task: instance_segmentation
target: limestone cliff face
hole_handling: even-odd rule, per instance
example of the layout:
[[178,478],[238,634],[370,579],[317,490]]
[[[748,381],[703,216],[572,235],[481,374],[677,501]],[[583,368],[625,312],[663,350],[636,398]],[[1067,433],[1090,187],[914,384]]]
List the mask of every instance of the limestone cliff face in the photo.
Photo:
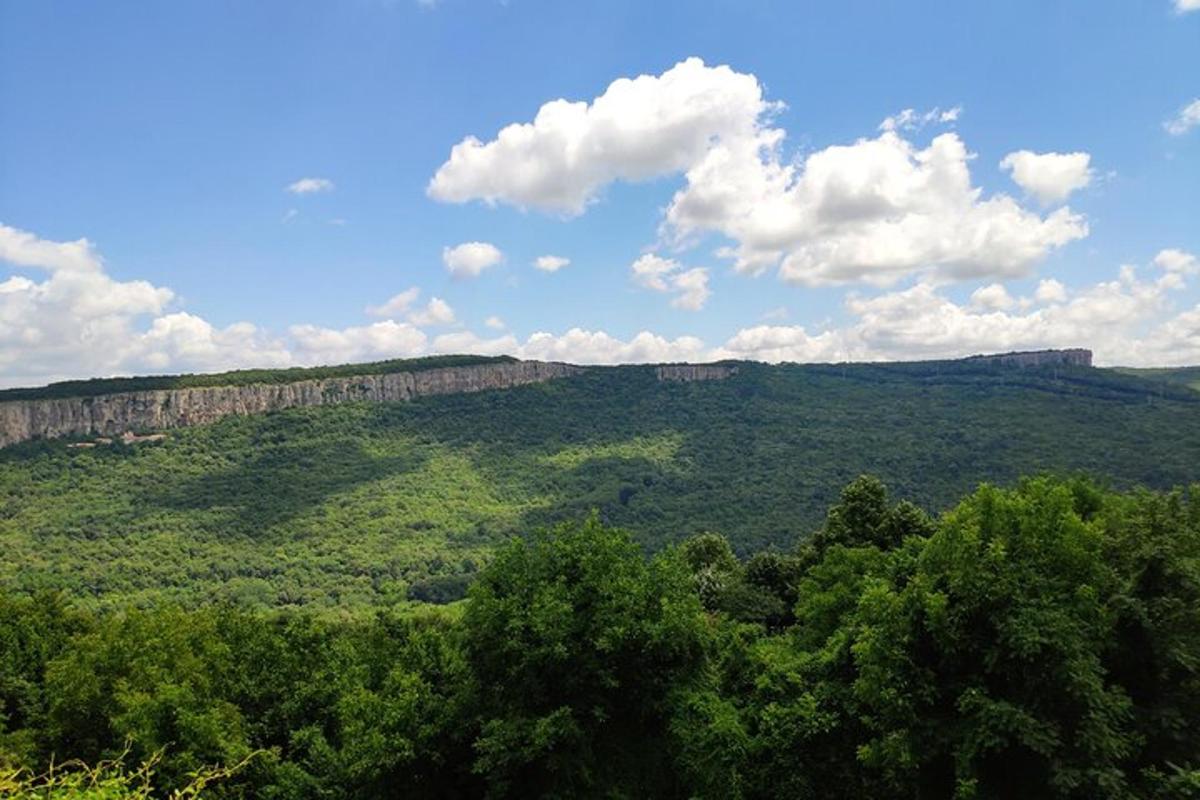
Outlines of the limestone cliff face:
[[684,382],[708,380],[720,380],[728,378],[737,373],[737,367],[728,365],[704,364],[669,364],[656,367],[656,374],[659,381],[671,381]]
[[356,402],[397,402],[427,396],[501,389],[574,375],[583,369],[569,364],[529,361],[450,367],[410,372],[302,381],[293,383],[219,387],[188,388],[120,393],[83,398],[13,401],[0,403],[0,447],[31,439],[78,435],[118,436],[129,430],[158,430],[210,423],[226,416],[255,414],[290,408]]
[[966,361],[982,361],[1007,366],[1027,367],[1038,366],[1069,366],[1092,367],[1092,351],[1080,348],[1070,349],[1044,350],[1038,351],[1016,352],[993,355],[972,356]]

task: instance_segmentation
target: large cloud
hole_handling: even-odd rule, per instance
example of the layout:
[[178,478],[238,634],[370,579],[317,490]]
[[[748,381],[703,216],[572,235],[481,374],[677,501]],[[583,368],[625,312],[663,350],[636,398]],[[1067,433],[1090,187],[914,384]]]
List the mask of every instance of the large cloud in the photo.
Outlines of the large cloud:
[[986,198],[971,182],[968,166],[971,155],[955,133],[942,133],[923,150],[889,129],[875,138],[817,151],[798,164],[783,161],[780,154],[781,131],[765,130],[754,140],[719,143],[687,175],[687,185],[676,194],[667,211],[666,229],[677,241],[701,232],[718,231],[736,242],[728,251],[740,272],[758,273],[775,266],[786,281],[809,285],[841,284],[862,281],[887,286],[912,272],[940,279],[1011,278],[1025,275],[1052,249],[1087,235],[1085,220],[1064,207],[1043,218],[1003,193]]
[[[1043,217],[1004,194],[988,196],[972,185],[968,165],[971,155],[957,134],[944,132],[923,148],[903,137],[925,126],[955,122],[959,109],[919,114],[909,109],[884,121],[879,136],[815,151],[797,164],[783,153],[784,131],[771,123],[779,104],[767,100],[757,78],[692,58],[659,75],[617,80],[590,103],[558,100],[543,105],[532,123],[508,125],[489,143],[470,137],[457,144],[429,184],[429,195],[442,201],[504,203],[569,215],[581,214],[606,184],[683,173],[687,180],[669,204],[662,230],[676,246],[714,232],[734,241],[723,253],[732,257],[738,270],[756,273],[775,266],[786,281],[814,285],[864,281],[885,286],[913,272],[943,279],[1008,278],[1027,274],[1049,251],[1088,234],[1084,218],[1062,207]],[[1036,186],[1039,197],[1059,197],[1062,188]],[[1065,182],[1078,184],[1077,173]]]
[[[221,328],[194,314],[172,309],[173,292],[144,281],[120,281],[109,276],[93,247],[85,241],[55,242],[0,224],[0,257],[19,271],[0,281],[0,385],[28,385],[60,379],[151,372],[214,371],[233,368],[339,363],[412,356],[435,352],[469,352],[584,363],[624,363],[744,358],[777,361],[884,360],[959,356],[975,352],[1063,346],[1092,346],[1100,364],[1175,365],[1200,363],[1200,305],[1178,311],[1175,301],[1200,272],[1200,262],[1185,250],[1165,249],[1143,268],[1124,267],[1114,279],[1072,289],[1053,279],[1042,280],[1030,296],[1015,297],[1000,283],[981,286],[964,304],[956,303],[936,284],[923,280],[908,288],[867,297],[852,295],[845,304],[850,323],[816,333],[801,326],[763,325],[743,329],[714,349],[695,336],[667,337],[645,330],[625,340],[602,330],[572,328],[563,333],[539,331],[522,340],[509,333],[487,339],[462,328],[431,338],[418,326],[453,323],[454,311],[438,297],[416,307],[418,291],[406,291],[383,304],[402,319],[386,318],[368,325],[332,328],[301,323],[276,336],[244,321]],[[672,290],[670,279],[690,273],[675,266],[647,276]],[[494,318],[488,327],[504,327]]]
[[1094,349],[1099,364],[1182,365],[1200,363],[1200,307],[1174,313],[1172,295],[1185,287],[1184,272],[1171,268],[1194,263],[1182,251],[1162,251],[1151,268],[1123,267],[1116,278],[1070,292],[1059,281],[1041,281],[1033,297],[1014,300],[1002,286],[989,286],[976,291],[965,306],[954,302],[933,284],[922,282],[904,290],[867,298],[851,297],[846,305],[853,323],[814,335],[801,326],[759,326],[741,331],[713,353],[717,356],[782,361],[887,360],[956,357],[978,352],[1082,346]]
[[271,366],[291,362],[281,344],[244,322],[220,329],[193,315],[168,311],[175,293],[142,280],[118,281],[107,274],[102,260],[88,241],[56,242],[39,238],[35,234],[0,224],[0,259],[18,267],[36,270],[33,277],[15,274],[0,282],[0,381],[8,385],[41,382],[54,379],[141,371],[221,369],[238,366]]
[[289,332],[292,343],[291,362],[299,364],[329,364],[417,356],[426,353],[428,339],[424,333],[412,324],[393,320],[384,320],[368,325],[334,329],[306,324],[290,326]]
[[725,67],[711,68],[693,57],[658,76],[643,75],[633,79],[618,79],[590,103],[555,100],[542,106],[531,123],[508,125],[489,143],[470,136],[453,147],[449,160],[438,169],[427,189],[431,197],[446,202],[464,202],[477,199],[493,204],[499,202],[569,215],[579,215],[605,185],[617,180],[636,181],[683,171],[701,159],[714,138],[742,138],[753,136],[761,117],[774,107],[765,101],[757,79]]

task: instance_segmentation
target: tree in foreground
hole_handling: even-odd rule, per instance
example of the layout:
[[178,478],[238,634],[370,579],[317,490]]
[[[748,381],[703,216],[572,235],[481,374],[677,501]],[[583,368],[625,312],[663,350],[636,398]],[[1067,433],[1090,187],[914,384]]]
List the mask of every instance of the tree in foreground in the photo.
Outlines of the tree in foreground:
[[669,699],[675,689],[696,679],[703,665],[705,632],[702,610],[685,567],[672,552],[648,562],[626,532],[604,527],[594,515],[581,523],[567,523],[506,546],[472,588],[464,621],[467,660],[473,676],[480,727],[474,766],[495,796],[671,796],[677,781],[669,757]]

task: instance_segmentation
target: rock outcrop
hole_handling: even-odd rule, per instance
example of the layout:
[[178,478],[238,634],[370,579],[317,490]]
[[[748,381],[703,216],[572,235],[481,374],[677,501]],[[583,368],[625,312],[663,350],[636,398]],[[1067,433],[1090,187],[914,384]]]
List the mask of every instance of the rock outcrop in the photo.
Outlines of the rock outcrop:
[[1025,367],[1064,366],[1091,367],[1093,354],[1090,349],[1075,348],[1005,353],[1001,354],[972,356],[964,360],[971,362],[983,362],[1007,366]]
[[119,393],[90,397],[0,402],[0,447],[32,439],[80,435],[120,436],[129,431],[159,430],[210,423],[227,416],[255,414],[297,407],[327,405],[352,402],[400,402],[428,396],[501,389],[565,377],[581,372],[582,368],[568,364],[531,361],[516,361],[352,377],[300,381],[292,383],[173,389]]
[[656,376],[659,381],[671,381],[684,382],[726,379],[737,373],[737,366],[733,365],[707,364],[669,364],[656,367]]

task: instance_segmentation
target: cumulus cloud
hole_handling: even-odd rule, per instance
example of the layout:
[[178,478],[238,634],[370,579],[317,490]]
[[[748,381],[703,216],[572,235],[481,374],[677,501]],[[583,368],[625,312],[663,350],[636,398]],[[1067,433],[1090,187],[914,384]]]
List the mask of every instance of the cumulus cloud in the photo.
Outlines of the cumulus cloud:
[[1164,123],[1165,131],[1174,136],[1181,136],[1200,125],[1200,98],[1196,98],[1184,107],[1172,118]]
[[490,204],[502,203],[567,215],[580,215],[605,185],[617,181],[640,181],[683,171],[702,157],[714,138],[752,136],[760,118],[778,106],[765,101],[757,79],[724,66],[710,67],[693,57],[658,75],[616,80],[590,103],[558,99],[542,105],[532,122],[508,125],[487,143],[471,135],[453,147],[449,159],[437,170],[428,187],[429,196],[448,203],[481,200]]
[[502,330],[506,328],[506,324],[500,317],[493,315],[486,319],[484,324],[489,328],[496,330]]
[[445,266],[454,278],[476,278],[485,270],[503,262],[503,254],[495,245],[485,242],[471,241],[443,249],[442,259]]
[[326,178],[310,177],[306,177],[298,180],[285,187],[287,191],[293,194],[302,195],[332,191],[335,187],[334,182]]
[[251,323],[241,322],[218,328],[202,318],[185,312],[175,312],[155,318],[145,332],[132,338],[120,361],[120,368],[135,371],[219,371],[233,368],[283,366],[292,365],[294,359],[285,342],[269,335]]
[[1177,13],[1183,14],[1192,11],[1200,10],[1200,0],[1173,0],[1174,7]]
[[384,320],[368,325],[336,329],[307,324],[291,326],[288,331],[292,342],[291,361],[297,364],[326,364],[418,356],[426,352],[428,339],[424,333],[410,323]]
[[1093,171],[1090,167],[1090,155],[1085,152],[1061,153],[1035,153],[1026,149],[1008,154],[999,164],[1002,169],[1009,171],[1014,182],[1026,192],[1044,204],[1064,202],[1071,193],[1088,185],[1093,178]]
[[379,305],[368,305],[365,310],[368,315],[380,317],[392,317],[401,315],[406,312],[418,298],[421,290],[417,287],[411,287],[391,297],[391,298]]
[[801,326],[759,326],[741,331],[712,353],[717,357],[799,361],[880,360],[957,357],[978,352],[1082,346],[1093,348],[1099,364],[1184,365],[1200,361],[1200,305],[1176,314],[1172,309],[1172,294],[1185,286],[1178,274],[1163,265],[1173,259],[1160,253],[1150,274],[1133,267],[1123,267],[1116,278],[1069,293],[1061,283],[1045,280],[1039,285],[1033,306],[1015,311],[992,286],[976,292],[965,306],[955,303],[929,282],[921,282],[907,289],[867,298],[851,297],[845,307],[855,320],[848,326],[813,334]]
[[[597,364],[742,358],[776,361],[878,360],[955,357],[977,352],[1048,347],[1089,346],[1101,364],[1176,365],[1200,363],[1200,305],[1177,307],[1184,290],[1196,283],[1200,263],[1191,252],[1164,248],[1144,267],[1125,266],[1110,280],[1070,289],[1054,279],[1041,280],[1031,297],[1014,298],[1002,283],[983,284],[963,303],[954,302],[939,283],[922,279],[905,289],[866,296],[851,294],[845,302],[848,323],[822,331],[798,325],[758,325],[741,330],[714,348],[694,336],[667,337],[645,330],[625,340],[604,331],[574,327],[562,333],[539,331],[523,341],[503,332],[503,322],[493,316],[485,324],[499,334],[487,338],[462,329],[430,338],[419,326],[452,323],[454,310],[436,296],[419,308],[415,288],[387,300],[387,316],[406,316],[343,329],[300,323],[279,336],[242,321],[221,328],[194,314],[172,308],[173,292],[145,281],[119,281],[106,274],[103,261],[87,240],[56,242],[0,224],[0,258],[19,271],[0,280],[0,385],[28,385],[57,379],[150,372],[211,371],[234,368],[340,363],[448,352],[470,352]],[[667,259],[643,262],[642,280],[687,295],[673,281],[690,273]]]
[[504,335],[492,338],[482,337],[470,331],[456,331],[443,334],[435,338],[432,344],[432,352],[439,354],[454,354],[469,353],[479,355],[519,355],[522,347],[514,335]]
[[1173,248],[1169,248],[1160,251],[1154,259],[1154,263],[1169,273],[1186,274],[1190,275],[1200,273],[1200,263],[1194,255],[1188,252]]
[[687,336],[669,339],[645,330],[628,340],[622,340],[602,331],[592,331],[573,327],[565,333],[557,336],[547,332],[533,333],[518,351],[522,357],[556,361],[569,361],[586,364],[647,363],[670,361],[691,361],[705,359],[706,351],[703,341],[695,337]]
[[26,231],[0,224],[0,260],[17,267],[39,270],[37,277],[13,275],[0,282],[0,382],[9,385],[39,383],[60,378],[113,374],[123,371],[157,371],[168,364],[179,370],[202,370],[232,366],[277,365],[285,361],[279,344],[245,322],[220,329],[194,316],[168,310],[176,295],[169,289],[143,280],[118,281],[106,273],[102,259],[86,239],[64,242],[49,241]]
[[452,307],[444,300],[435,296],[422,308],[413,308],[422,291],[417,287],[412,287],[395,295],[382,304],[367,306],[365,310],[368,315],[393,319],[402,317],[414,326],[424,327],[453,324],[456,320],[456,315]]
[[1039,283],[1035,291],[1034,298],[1036,302],[1048,304],[1065,302],[1068,296],[1066,288],[1062,283],[1055,279],[1043,279]]
[[452,307],[446,301],[434,296],[425,307],[411,312],[407,318],[409,322],[419,327],[424,327],[453,324],[456,320],[456,316]]
[[55,242],[41,239],[33,234],[0,223],[0,260],[24,267],[35,267],[51,271],[87,271],[96,272],[101,270],[101,260],[88,240],[84,238],[68,242]]
[[812,153],[800,164],[782,162],[777,145],[782,132],[765,130],[754,140],[715,146],[687,175],[687,185],[676,194],[667,211],[666,226],[676,239],[700,232],[718,231],[738,243],[726,251],[739,271],[755,274],[776,266],[782,279],[807,286],[865,282],[886,286],[913,272],[940,280],[1001,279],[1024,276],[1052,249],[1087,235],[1086,221],[1064,207],[1043,218],[1002,194],[987,198],[971,184],[968,163],[971,157],[962,141],[953,133],[940,134],[923,150],[891,131],[847,146],[834,146]]
[[783,279],[808,286],[865,282],[886,286],[914,273],[943,280],[1025,277],[1048,252],[1087,235],[1086,219],[1064,207],[1043,216],[1004,194],[988,196],[972,184],[968,164],[973,156],[955,133],[942,133],[923,148],[904,137],[927,125],[944,125],[957,119],[959,108],[919,113],[909,109],[885,120],[877,137],[817,150],[798,162],[782,151],[785,131],[771,124],[781,104],[767,100],[757,77],[691,58],[659,75],[617,80],[590,103],[558,100],[543,105],[531,123],[509,125],[488,143],[469,136],[457,145],[429,183],[429,195],[442,201],[502,203],[567,215],[581,214],[607,184],[683,173],[686,182],[669,203],[662,228],[664,239],[679,247],[714,232],[735,242],[720,253],[733,259],[738,270],[755,274],[775,267]]
[[975,290],[970,297],[970,304],[973,308],[985,310],[1002,310],[1010,308],[1016,303],[1003,285],[996,283]]
[[679,263],[673,259],[666,259],[653,254],[643,254],[631,266],[631,276],[635,283],[649,289],[660,292],[674,292],[675,296],[671,302],[672,306],[689,310],[701,310],[712,292],[708,289],[708,271],[704,268],[683,269]]
[[552,255],[544,255],[538,257],[534,262],[534,267],[542,271],[552,273],[557,271],[570,264],[570,259],[563,257]]

